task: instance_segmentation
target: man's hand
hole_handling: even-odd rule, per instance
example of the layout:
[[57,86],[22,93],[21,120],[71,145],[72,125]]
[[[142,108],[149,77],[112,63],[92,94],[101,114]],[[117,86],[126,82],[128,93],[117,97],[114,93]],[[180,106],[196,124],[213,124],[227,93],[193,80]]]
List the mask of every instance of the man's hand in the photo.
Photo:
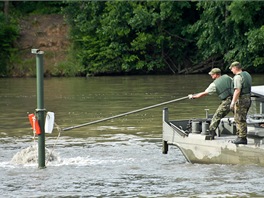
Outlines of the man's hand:
[[231,102],[230,106],[230,110],[232,110],[233,112],[234,108],[235,103],[233,102]]
[[189,94],[188,97],[189,99],[193,99],[193,95],[191,94]]

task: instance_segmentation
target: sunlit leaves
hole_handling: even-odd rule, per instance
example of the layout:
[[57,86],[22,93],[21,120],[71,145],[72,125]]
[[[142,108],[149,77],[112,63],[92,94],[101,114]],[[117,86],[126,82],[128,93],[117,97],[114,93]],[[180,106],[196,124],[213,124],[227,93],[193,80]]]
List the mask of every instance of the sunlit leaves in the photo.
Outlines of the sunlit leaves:
[[148,1],[111,1],[107,2],[82,2],[72,3],[66,12],[69,12],[68,17],[72,26],[72,36],[76,49],[76,53],[83,65],[85,65],[88,72],[92,73],[109,72],[123,72],[140,71],[138,72],[158,71],[159,69],[166,70],[165,65],[166,59],[175,60],[180,64],[185,61],[179,61],[186,58],[186,54],[181,52],[187,45],[188,41],[183,38],[182,32],[187,32],[182,29],[187,25],[182,17],[184,12],[183,9],[189,6],[189,2],[170,2]]
[[261,28],[264,23],[263,2],[239,1],[202,1],[196,2],[178,1],[93,1],[91,2],[76,2],[70,3],[68,10],[68,16],[72,29],[72,37],[76,51],[76,55],[89,73],[137,72],[142,73],[165,71],[172,70],[174,73],[181,68],[186,67],[186,63],[194,65],[202,61],[214,60],[217,59],[222,61],[223,68],[235,59],[242,62],[244,67],[249,67],[253,64],[260,67],[263,63],[263,28]]
[[253,54],[255,54],[253,61],[254,66],[264,65],[264,24],[260,29],[256,29],[251,31],[247,34],[248,38],[248,50]]
[[190,26],[189,32],[196,36],[197,40],[197,45],[201,52],[204,61],[205,60],[215,55],[222,56],[224,60],[227,64],[232,61],[237,60],[243,63],[244,68],[252,66],[252,61],[255,66],[263,64],[261,57],[263,57],[263,49],[260,48],[263,46],[263,40],[261,40],[261,29],[259,29],[264,22],[263,17],[263,10],[264,2],[238,1],[202,1],[197,4],[200,11],[201,11],[200,18],[193,26]]

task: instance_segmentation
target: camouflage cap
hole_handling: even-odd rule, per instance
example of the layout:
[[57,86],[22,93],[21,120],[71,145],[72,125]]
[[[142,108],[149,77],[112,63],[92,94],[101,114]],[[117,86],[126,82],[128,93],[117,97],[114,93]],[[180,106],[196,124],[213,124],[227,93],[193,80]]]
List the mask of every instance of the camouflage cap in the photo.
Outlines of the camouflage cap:
[[235,67],[241,68],[241,64],[238,62],[237,61],[233,62],[230,66],[229,69],[232,69],[232,67],[237,66]]
[[218,68],[213,68],[209,73],[209,75],[217,74],[221,74],[221,70]]

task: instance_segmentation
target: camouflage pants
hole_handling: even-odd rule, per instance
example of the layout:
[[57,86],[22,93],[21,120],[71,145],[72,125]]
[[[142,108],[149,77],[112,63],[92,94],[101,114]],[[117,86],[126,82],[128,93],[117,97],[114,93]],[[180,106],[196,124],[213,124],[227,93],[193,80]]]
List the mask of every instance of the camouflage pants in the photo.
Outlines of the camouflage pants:
[[221,118],[225,117],[230,111],[230,106],[232,98],[230,97],[226,98],[228,99],[223,100],[217,109],[211,121],[209,128],[210,131],[215,131],[217,128],[220,122]]
[[238,137],[246,137],[247,135],[247,122],[246,124],[247,113],[250,107],[251,103],[251,101],[250,94],[246,94],[239,97],[239,99],[235,105],[234,112],[235,113],[234,118],[236,125],[237,133]]

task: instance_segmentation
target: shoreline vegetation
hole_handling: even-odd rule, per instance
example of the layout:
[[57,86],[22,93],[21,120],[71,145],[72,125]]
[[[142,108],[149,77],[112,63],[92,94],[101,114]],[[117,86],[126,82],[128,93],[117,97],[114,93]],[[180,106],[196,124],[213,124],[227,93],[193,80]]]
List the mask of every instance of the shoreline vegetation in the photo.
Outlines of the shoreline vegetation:
[[173,74],[177,75],[186,74],[208,73],[211,68],[218,67],[225,72],[229,72],[228,68],[230,63],[236,60],[242,63],[245,69],[252,73],[264,73],[264,50],[263,46],[264,40],[264,2],[236,1],[191,2],[187,1],[175,2],[151,1],[123,1],[69,2],[54,1],[50,2],[4,1],[0,3],[0,45],[1,49],[0,56],[0,77],[35,77],[35,56],[30,50],[36,48],[44,51],[44,77],[105,76],[124,75]]

